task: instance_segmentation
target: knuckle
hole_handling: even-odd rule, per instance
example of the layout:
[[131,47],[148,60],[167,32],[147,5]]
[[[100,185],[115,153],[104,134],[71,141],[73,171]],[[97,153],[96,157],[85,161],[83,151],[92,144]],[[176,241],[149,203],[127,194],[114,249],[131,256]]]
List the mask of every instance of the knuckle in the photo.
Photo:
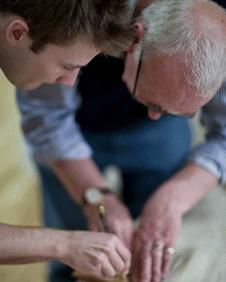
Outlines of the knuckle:
[[125,267],[125,263],[123,261],[119,261],[118,265],[116,267],[118,272],[122,271]]
[[101,265],[103,264],[106,259],[106,258],[105,254],[101,253],[98,257],[98,264]]
[[89,270],[90,272],[98,274],[98,273],[102,273],[100,272],[101,268],[98,264],[96,265],[90,265]]
[[118,238],[114,235],[112,234],[109,241],[110,246],[114,247],[118,242]]
[[128,252],[130,251],[126,249],[127,251],[126,252],[126,256],[127,260],[131,262],[132,258],[132,256],[130,252]]
[[91,262],[93,267],[98,268],[100,263],[99,261],[99,257],[92,257],[92,261]]
[[111,253],[111,250],[108,248],[104,248],[103,250],[104,254],[108,257],[110,257]]

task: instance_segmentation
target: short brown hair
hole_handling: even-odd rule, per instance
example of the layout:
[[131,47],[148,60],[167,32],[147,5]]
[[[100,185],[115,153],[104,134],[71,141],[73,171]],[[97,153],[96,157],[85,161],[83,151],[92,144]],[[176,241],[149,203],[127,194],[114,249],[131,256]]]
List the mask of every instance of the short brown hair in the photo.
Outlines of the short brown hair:
[[29,27],[29,34],[33,41],[32,50],[35,52],[39,51],[45,44],[49,43],[61,45],[69,42],[81,36],[87,38],[88,42],[92,42],[96,46],[106,53],[111,54],[125,50],[130,43],[133,37],[133,30],[130,18],[131,15],[128,0],[0,0],[0,12],[6,14],[13,14],[21,16],[27,23]]

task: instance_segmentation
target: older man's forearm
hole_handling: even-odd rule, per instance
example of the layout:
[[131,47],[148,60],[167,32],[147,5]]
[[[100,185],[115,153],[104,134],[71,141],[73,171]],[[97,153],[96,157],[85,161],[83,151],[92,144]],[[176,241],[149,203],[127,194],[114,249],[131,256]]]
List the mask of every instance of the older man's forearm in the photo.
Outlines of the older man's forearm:
[[193,206],[201,200],[204,196],[215,188],[218,182],[217,177],[212,174],[207,170],[195,164],[189,163],[166,182],[161,186],[164,193],[168,193],[168,201],[170,202],[183,214],[190,210]]
[[106,188],[108,185],[106,181],[102,175],[99,169],[92,159],[88,158],[89,159],[73,160],[59,160],[52,163],[52,168],[56,174],[60,179],[71,196],[76,202],[81,203],[84,193],[87,188],[95,186],[101,188]]

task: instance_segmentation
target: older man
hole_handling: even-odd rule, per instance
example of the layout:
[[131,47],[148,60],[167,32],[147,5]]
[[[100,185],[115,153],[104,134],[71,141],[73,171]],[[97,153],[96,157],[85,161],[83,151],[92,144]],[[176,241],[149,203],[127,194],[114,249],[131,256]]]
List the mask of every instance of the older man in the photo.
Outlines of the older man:
[[[80,1],[72,0],[48,0],[44,1],[34,0],[22,0],[18,1],[5,0],[0,2],[0,67],[8,78],[14,85],[26,89],[32,89],[44,83],[63,83],[72,86],[80,68],[85,65],[100,52],[116,52],[124,50],[133,37],[134,32],[130,23],[131,11],[127,1],[96,1],[84,0]],[[90,273],[110,277],[129,269],[130,253],[120,240],[113,235],[84,232],[78,232],[60,231],[36,228],[9,226],[5,224],[0,224],[0,264],[13,264],[52,260],[58,260],[74,268]],[[97,265],[93,267],[94,260]]]
[[[210,100],[220,87],[225,76],[225,45],[224,31],[226,18],[224,11],[211,2],[201,1],[156,0],[144,12],[139,21],[135,25],[137,32],[137,39],[134,45],[128,50],[124,78],[134,97],[144,104],[148,108],[149,118],[158,119],[163,114],[190,115]],[[101,203],[106,205],[108,212],[108,222],[112,231],[119,235],[126,244],[130,244],[133,232],[132,220],[127,210],[107,188],[106,183],[97,167],[90,157],[90,150],[80,133],[78,127],[74,121],[74,109],[78,104],[73,89],[62,87],[51,88],[47,86],[32,93],[19,93],[18,97],[24,116],[24,129],[34,149],[37,159],[49,165],[64,185],[73,200],[81,205],[91,227],[96,230],[100,227],[96,213],[96,205]],[[132,281],[157,281],[167,274],[183,214],[188,210],[204,195],[213,188],[219,178],[223,179],[223,172],[217,168],[223,163],[221,158],[207,162],[208,156],[195,158],[176,175],[163,184],[147,202],[142,213],[141,223],[135,236],[133,247],[133,254]],[[64,212],[64,208],[68,203],[68,196],[59,197],[60,189],[54,190],[54,186],[59,184],[50,171],[42,168],[45,190],[47,191],[45,201],[52,204],[53,215],[46,210],[47,220],[51,220],[51,224],[58,226],[62,224],[75,228],[78,218],[78,208],[70,208],[70,212]],[[122,137],[114,140],[121,140],[121,151],[128,147],[132,156],[138,156],[143,146],[131,147],[129,139],[125,140],[126,136],[135,134],[129,129],[125,127]],[[89,120],[95,120],[92,107],[96,107],[103,102],[96,99],[87,111],[90,115]],[[133,162],[138,162],[137,168],[142,169],[143,161],[131,160],[127,166],[133,167]],[[85,81],[82,86],[86,88],[93,84],[91,75],[89,80]],[[178,164],[182,162],[187,144],[180,154]],[[118,113],[121,105],[116,103],[112,113]],[[140,124],[136,123],[137,135],[131,142],[136,143]],[[148,142],[143,133],[149,126],[142,126],[143,141]],[[104,163],[107,157],[103,155],[98,161]],[[181,133],[175,126],[173,131],[174,135]],[[108,83],[106,70],[103,70],[106,76],[103,85]],[[108,140],[103,140],[102,145],[107,146]],[[149,154],[144,153],[141,158],[148,158]],[[102,97],[107,104],[109,97]],[[106,123],[103,115],[100,123]],[[95,136],[91,132],[88,140]],[[124,119],[119,119],[120,124],[124,123]],[[96,140],[96,148],[101,145]],[[136,197],[142,195],[140,190]],[[111,135],[108,142],[112,142]],[[122,157],[122,163],[126,161]],[[96,71],[97,77],[100,72]]]

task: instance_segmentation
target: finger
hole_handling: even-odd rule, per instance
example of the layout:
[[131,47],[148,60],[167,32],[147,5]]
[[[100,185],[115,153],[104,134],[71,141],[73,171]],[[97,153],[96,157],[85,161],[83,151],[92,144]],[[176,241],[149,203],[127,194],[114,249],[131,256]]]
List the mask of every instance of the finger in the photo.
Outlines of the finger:
[[165,248],[163,253],[163,257],[162,272],[162,277],[164,278],[166,277],[170,270],[171,264],[172,264],[173,254],[170,253],[166,250],[169,248]]
[[133,253],[132,257],[131,268],[130,273],[130,277],[129,281],[134,282],[138,281],[139,280],[138,276],[139,278],[139,274],[138,261],[139,253]]
[[128,249],[131,249],[132,241],[133,233],[134,229],[133,231],[133,226],[129,224],[129,226],[125,227],[122,231],[122,233],[123,241]]
[[116,250],[112,250],[110,254],[109,255],[109,260],[114,269],[117,274],[121,273],[125,271],[126,271],[126,266],[125,262],[124,262],[119,254]]
[[132,265],[131,274],[131,278],[132,282],[150,282],[151,277],[150,275],[152,266],[151,257],[151,246],[150,242],[145,243],[147,244],[142,244],[138,252],[139,253],[133,254],[134,259]]
[[151,275],[152,281],[159,281],[161,280],[162,272],[162,266],[163,254],[164,242],[161,240],[156,240],[153,242],[152,249],[152,270]]
[[139,256],[140,250],[140,241],[142,241],[137,238],[139,237],[136,232],[133,239],[132,252],[132,259],[131,264],[130,277],[129,281],[134,282],[136,281],[138,274],[137,265],[137,261]]
[[140,232],[136,232],[134,235],[132,246],[132,259],[131,264],[130,277],[130,281],[134,282],[137,281],[137,280],[139,276],[139,270],[138,265],[139,261],[139,257],[142,256],[141,252],[142,246],[144,243],[144,242],[139,233]]
[[133,234],[133,229],[131,228],[127,228],[125,225],[123,229],[121,227],[117,229],[115,227],[114,230],[114,234],[117,234],[117,236],[129,250],[131,247],[132,238]]
[[92,232],[96,232],[100,231],[100,230],[96,224],[90,224],[89,226],[89,230],[94,231]]
[[125,271],[128,272],[131,264],[131,254],[130,252],[120,240],[116,238],[117,239],[116,250],[117,252],[120,256],[125,265]]
[[122,230],[122,226],[116,222],[113,222],[115,223],[111,225],[111,233],[115,234],[124,244],[127,248],[128,247],[127,244],[127,237],[126,232],[123,231],[125,231],[124,228]]
[[110,277],[108,278],[116,276],[116,272],[115,270],[108,259],[107,260],[107,256],[105,260],[104,258],[102,261],[102,273],[104,277]]

